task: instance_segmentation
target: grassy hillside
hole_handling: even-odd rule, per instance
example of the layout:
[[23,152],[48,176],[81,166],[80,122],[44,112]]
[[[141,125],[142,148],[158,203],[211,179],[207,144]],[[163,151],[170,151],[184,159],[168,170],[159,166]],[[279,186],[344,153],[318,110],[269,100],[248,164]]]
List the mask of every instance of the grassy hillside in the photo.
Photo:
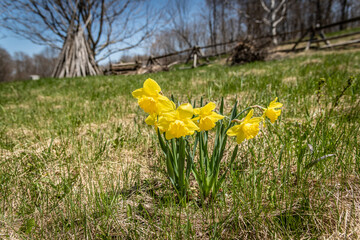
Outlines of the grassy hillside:
[[[360,238],[360,136],[360,52],[317,54],[231,67],[216,64],[193,69],[134,76],[107,76],[67,79],[43,79],[35,81],[4,83],[0,85],[0,238],[11,239],[175,239],[257,239]],[[265,106],[277,96],[284,105],[281,118],[275,124],[266,126],[257,137],[240,145],[240,152],[217,200],[202,202],[198,196],[195,179],[192,183],[192,196],[185,207],[178,204],[170,185],[164,174],[165,168],[153,129],[143,122],[147,115],[138,107],[136,99],[132,98],[131,91],[140,87],[145,79],[154,78],[167,96],[172,95],[181,102],[203,98],[217,102],[223,97],[228,110],[238,100],[242,109],[255,104]],[[235,147],[236,141],[231,138],[230,148]]]

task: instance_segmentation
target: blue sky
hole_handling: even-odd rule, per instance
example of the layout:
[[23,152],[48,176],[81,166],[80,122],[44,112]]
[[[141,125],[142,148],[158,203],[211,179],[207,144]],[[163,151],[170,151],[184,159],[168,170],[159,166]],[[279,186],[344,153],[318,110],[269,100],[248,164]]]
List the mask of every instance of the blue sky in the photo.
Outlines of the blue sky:
[[44,46],[34,44],[30,41],[21,37],[17,36],[11,32],[8,31],[4,29],[0,29],[0,47],[5,49],[12,55],[16,52],[22,51],[30,55],[32,55],[40,52],[46,47]]

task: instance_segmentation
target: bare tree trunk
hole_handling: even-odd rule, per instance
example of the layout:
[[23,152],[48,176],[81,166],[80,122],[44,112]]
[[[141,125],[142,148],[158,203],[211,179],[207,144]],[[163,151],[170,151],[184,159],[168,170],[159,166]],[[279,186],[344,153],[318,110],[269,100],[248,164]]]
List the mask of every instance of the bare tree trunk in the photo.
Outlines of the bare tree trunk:
[[333,0],[328,0],[328,3],[325,15],[325,21],[327,21],[323,24],[327,24],[331,23],[331,11],[333,4]]
[[319,24],[321,26],[323,25],[322,18],[323,11],[322,10],[320,0],[316,0],[316,23],[314,24]]
[[[281,1],[276,7],[276,0],[271,0],[269,8],[265,3],[264,0],[260,0],[261,4],[263,8],[269,15],[269,19],[268,19],[264,17],[263,20],[265,24],[270,26],[270,30],[272,38],[273,44],[276,45],[278,44],[277,36],[277,26],[284,18],[286,11],[287,7],[286,6],[286,0],[281,0]],[[278,18],[278,14],[280,10],[282,10],[280,15]]]
[[[342,21],[346,20],[347,16],[347,10],[346,12],[347,8],[346,10],[347,6],[347,0],[341,0],[341,21]],[[339,27],[341,31],[342,30],[345,29],[345,25],[343,24],[342,23]]]
[[[222,2],[221,5],[221,30],[222,38],[222,42],[226,42],[227,40],[225,22],[225,2]],[[223,46],[223,52],[227,51],[226,50],[226,46],[224,44]]]
[[83,29],[80,26],[74,29],[73,24],[71,24],[68,31],[67,37],[65,41],[58,59],[57,63],[53,72],[52,76],[57,78],[72,77],[86,76],[90,75],[92,76],[101,74],[101,72],[95,61],[95,58],[91,49],[88,43],[85,38]]
[[[212,20],[213,24],[212,25],[213,29],[212,32],[213,44],[216,44],[217,40],[217,30],[216,26],[217,20],[217,13],[216,0],[212,0]],[[217,49],[215,46],[215,53],[217,53]]]

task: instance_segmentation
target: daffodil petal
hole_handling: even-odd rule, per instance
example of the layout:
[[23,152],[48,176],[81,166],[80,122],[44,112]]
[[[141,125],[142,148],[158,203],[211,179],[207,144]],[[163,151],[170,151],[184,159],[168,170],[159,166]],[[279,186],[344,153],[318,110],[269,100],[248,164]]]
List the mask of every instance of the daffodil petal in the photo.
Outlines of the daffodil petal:
[[272,102],[269,104],[269,108],[280,108],[284,105],[282,103],[276,102]]
[[200,119],[199,115],[198,117],[195,117],[191,119],[191,120],[195,122],[199,120]]
[[160,86],[153,80],[154,79],[149,78],[144,82],[143,87],[143,91],[149,95],[157,95],[161,90]]
[[172,111],[174,111],[176,108],[175,104],[170,100],[166,97],[161,95],[159,95],[158,100],[158,109],[159,113],[164,113]]
[[145,123],[151,126],[154,125],[155,125],[157,119],[156,115],[150,115],[145,119]]
[[139,89],[137,89],[132,92],[132,96],[136,98],[141,98],[144,94],[143,89],[141,88]]
[[224,118],[224,116],[216,113],[214,112],[212,112],[211,115],[208,116],[214,121],[215,121],[215,122]]
[[186,120],[185,123],[186,127],[192,132],[192,135],[194,131],[199,130],[199,127],[191,120]]
[[210,114],[212,110],[213,111],[216,107],[216,104],[212,102],[209,102],[209,103],[205,105],[205,106],[201,108],[200,114]]
[[238,133],[241,127],[240,125],[236,125],[232,127],[227,131],[226,135],[227,134],[229,136],[237,136]]
[[262,117],[256,117],[252,118],[248,121],[246,122],[254,124],[255,123],[259,123],[264,120],[263,119]]
[[176,113],[176,111],[172,111],[170,112],[162,113],[161,116],[163,119],[167,119],[166,120],[171,122],[176,120],[177,111]]
[[236,142],[237,141],[238,144],[241,144],[245,139],[245,135],[242,133],[239,134],[235,136],[237,136]]
[[168,121],[168,119],[166,117],[162,116],[160,116],[158,120],[158,124],[157,125],[159,129],[163,132],[166,132],[168,129],[171,122],[172,121]]
[[255,110],[251,109],[243,121],[244,122],[249,121],[253,115],[254,111]]

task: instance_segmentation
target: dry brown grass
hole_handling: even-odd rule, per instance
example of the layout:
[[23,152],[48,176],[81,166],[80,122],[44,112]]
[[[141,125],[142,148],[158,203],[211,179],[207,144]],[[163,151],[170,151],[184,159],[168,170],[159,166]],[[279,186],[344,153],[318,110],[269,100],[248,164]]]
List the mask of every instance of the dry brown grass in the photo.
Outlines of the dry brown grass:
[[292,77],[287,77],[282,79],[283,84],[290,86],[294,86],[297,85],[297,77],[295,76],[290,76]]

